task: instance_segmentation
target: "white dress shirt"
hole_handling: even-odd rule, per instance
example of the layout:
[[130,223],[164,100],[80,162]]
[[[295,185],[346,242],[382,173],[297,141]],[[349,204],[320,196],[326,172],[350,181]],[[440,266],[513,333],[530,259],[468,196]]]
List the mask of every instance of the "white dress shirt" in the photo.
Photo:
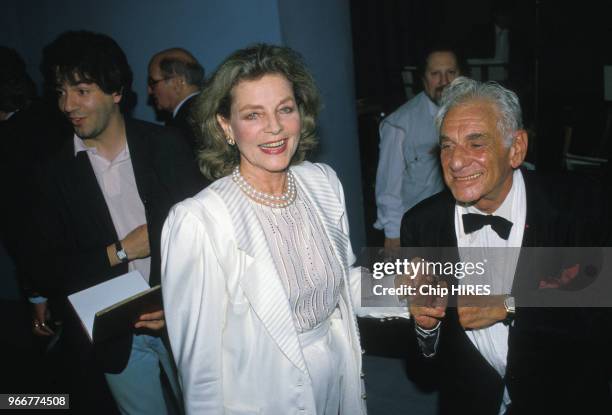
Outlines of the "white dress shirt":
[[199,94],[200,93],[199,91],[188,95],[181,101],[178,104],[173,111],[172,116],[175,119],[178,112],[185,102],[190,99],[190,98]]
[[[508,240],[502,239],[489,225],[469,234],[464,233],[462,214],[473,213],[485,214],[473,206],[467,207],[457,204],[455,208],[455,229],[461,261],[481,261],[486,258],[485,274],[481,276],[467,277],[460,281],[461,284],[491,284],[491,295],[510,294],[523,237],[526,217],[526,195],[524,181],[520,170],[515,170],[513,174],[513,182],[512,187],[501,206],[492,214],[507,219],[513,223]],[[499,322],[487,328],[475,330],[466,330],[466,334],[485,359],[503,378],[505,374],[508,349],[508,326]],[[510,401],[506,387],[500,410],[500,415],[504,413]],[[518,249],[501,249],[514,247]]]
[[380,153],[376,181],[377,220],[373,227],[383,230],[387,238],[399,238],[401,221],[404,213],[422,200],[442,190],[444,185],[440,169],[438,147],[439,139],[434,123],[434,118],[438,108],[425,93],[421,92],[382,121],[380,127]]

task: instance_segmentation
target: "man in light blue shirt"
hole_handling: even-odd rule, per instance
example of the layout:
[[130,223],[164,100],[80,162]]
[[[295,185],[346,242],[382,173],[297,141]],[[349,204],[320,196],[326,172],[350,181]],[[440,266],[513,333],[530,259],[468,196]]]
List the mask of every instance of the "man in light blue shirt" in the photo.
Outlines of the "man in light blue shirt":
[[377,220],[374,227],[385,231],[385,247],[399,247],[400,224],[403,214],[420,201],[442,190],[444,185],[440,170],[438,151],[438,136],[434,124],[434,117],[438,110],[437,103],[444,88],[461,73],[462,66],[458,53],[450,48],[439,47],[428,50],[419,66],[419,70],[423,84],[423,91],[411,99],[382,121],[380,125],[380,153],[376,181]]

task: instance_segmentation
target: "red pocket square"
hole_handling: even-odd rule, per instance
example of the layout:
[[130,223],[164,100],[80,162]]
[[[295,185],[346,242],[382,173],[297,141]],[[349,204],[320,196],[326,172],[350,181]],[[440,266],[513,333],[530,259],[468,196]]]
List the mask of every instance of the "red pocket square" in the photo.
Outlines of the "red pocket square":
[[580,269],[580,264],[576,264],[572,266],[563,270],[558,277],[551,277],[546,279],[539,282],[539,288],[558,288],[563,287],[571,283],[576,277],[579,273]]

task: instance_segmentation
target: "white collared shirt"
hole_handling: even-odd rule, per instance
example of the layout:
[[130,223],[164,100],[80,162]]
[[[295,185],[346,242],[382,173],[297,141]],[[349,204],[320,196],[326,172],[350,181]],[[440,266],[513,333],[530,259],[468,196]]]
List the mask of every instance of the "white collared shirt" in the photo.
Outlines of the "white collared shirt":
[[[139,196],[129,150],[127,143],[125,147],[114,159],[110,161],[100,155],[95,147],[87,147],[82,139],[74,134],[74,142],[75,156],[82,151],[86,152],[105,200],[115,228],[117,235],[120,240],[136,227],[147,223],[144,205]],[[147,281],[149,280],[150,268],[150,257],[130,261],[128,265],[129,271],[138,270]]]
[[444,184],[440,167],[438,147],[439,140],[434,121],[438,108],[425,93],[421,92],[382,121],[380,125],[380,152],[376,178],[376,188],[377,220],[373,227],[383,230],[386,238],[399,238],[401,221],[405,212],[424,199],[444,189]]
[[[518,169],[513,172],[513,183],[510,191],[502,204],[493,214],[505,218],[513,223],[508,240],[501,238],[489,225],[469,234],[464,233],[462,214],[473,213],[485,214],[473,206],[468,207],[456,204],[455,209],[455,230],[459,252],[462,261],[477,261],[486,258],[485,275],[481,276],[475,276],[471,279],[466,278],[460,281],[461,284],[491,284],[491,295],[510,294],[518,260],[518,256],[522,242],[524,232],[526,216],[526,194],[524,181],[521,173]],[[508,349],[508,327],[501,322],[486,328],[475,330],[466,330],[466,334],[485,359],[503,378],[505,374]],[[504,413],[510,400],[506,387],[500,410],[500,414]],[[518,248],[509,250],[499,248]]]
[[197,91],[187,96],[181,101],[178,104],[173,111],[172,117],[175,118],[178,112],[184,103],[192,97],[199,94],[201,92]]

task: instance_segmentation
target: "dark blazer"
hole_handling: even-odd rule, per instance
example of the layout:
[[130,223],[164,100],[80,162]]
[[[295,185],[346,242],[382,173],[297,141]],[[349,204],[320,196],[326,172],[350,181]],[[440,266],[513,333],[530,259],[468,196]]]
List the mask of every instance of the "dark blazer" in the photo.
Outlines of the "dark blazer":
[[[519,307],[509,333],[506,380],[512,401],[511,414],[537,413],[571,413],[579,410],[585,413],[608,413],[612,407],[608,385],[610,377],[609,355],[610,339],[610,310],[523,308]],[[608,246],[610,241],[609,205],[595,184],[575,178],[547,178],[524,172],[527,197],[527,212],[523,243],[524,247],[547,246]],[[450,307],[442,323],[437,355],[434,359],[440,391],[439,413],[498,414],[505,382],[475,348],[460,325],[456,308]],[[436,246],[457,247],[454,224],[454,211],[455,201],[450,191],[446,190],[423,201],[405,214],[402,221],[401,234],[402,246]],[[512,292],[526,288],[538,290],[532,275],[516,272]],[[522,250],[517,270],[528,260]]]
[[191,149],[194,155],[198,149],[199,145],[194,131],[192,117],[192,111],[198,95],[194,95],[186,100],[179,109],[175,117],[169,119],[165,125],[176,128],[181,132],[183,137]]
[[[107,258],[106,247],[118,239],[108,208],[86,153],[80,151],[75,158],[73,144],[71,139],[44,170],[43,198],[39,215],[40,245],[41,268],[36,274],[35,286],[42,293],[52,297],[65,299],[67,295],[92,286],[127,272],[127,263],[111,267]],[[169,209],[176,203],[204,188],[204,183],[184,142],[167,129],[146,122],[126,119],[125,124],[129,150],[139,196],[144,204],[149,236],[151,255],[151,271],[149,281],[152,286],[160,283],[160,246],[161,230]],[[102,344],[94,350],[106,372],[119,372],[124,368],[129,358],[131,335]],[[72,312],[65,308],[65,337],[74,347],[86,348],[89,342]]]

